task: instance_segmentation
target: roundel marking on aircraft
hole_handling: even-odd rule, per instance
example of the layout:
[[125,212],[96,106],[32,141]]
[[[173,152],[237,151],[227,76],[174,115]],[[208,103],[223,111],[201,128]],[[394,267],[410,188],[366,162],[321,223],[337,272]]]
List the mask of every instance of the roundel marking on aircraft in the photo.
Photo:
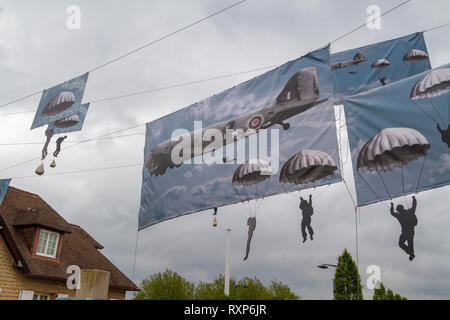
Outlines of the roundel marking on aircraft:
[[258,129],[261,127],[264,121],[264,119],[262,115],[254,115],[248,122],[248,128],[251,129],[257,130]]

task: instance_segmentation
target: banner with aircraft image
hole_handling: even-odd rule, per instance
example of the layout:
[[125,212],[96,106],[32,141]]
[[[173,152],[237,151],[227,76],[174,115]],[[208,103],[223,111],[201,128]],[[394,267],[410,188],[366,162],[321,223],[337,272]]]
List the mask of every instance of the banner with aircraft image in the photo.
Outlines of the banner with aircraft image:
[[450,64],[442,66],[384,86],[344,98],[344,105],[358,204],[360,206],[450,184]]
[[225,91],[147,124],[139,222],[139,230],[156,223],[190,213],[254,199],[341,181],[340,161],[337,140],[334,105],[332,98],[333,90],[329,46],[301,57]]

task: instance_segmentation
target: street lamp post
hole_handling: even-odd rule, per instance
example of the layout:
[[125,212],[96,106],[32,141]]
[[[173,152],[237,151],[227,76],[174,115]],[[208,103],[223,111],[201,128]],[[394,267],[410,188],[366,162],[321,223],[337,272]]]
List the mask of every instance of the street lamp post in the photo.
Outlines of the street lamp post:
[[[320,264],[322,265],[318,265],[317,267],[323,269],[328,269],[330,267],[337,268],[337,265],[331,264]],[[334,284],[334,278],[333,281],[333,301],[334,299],[334,291],[335,287]]]

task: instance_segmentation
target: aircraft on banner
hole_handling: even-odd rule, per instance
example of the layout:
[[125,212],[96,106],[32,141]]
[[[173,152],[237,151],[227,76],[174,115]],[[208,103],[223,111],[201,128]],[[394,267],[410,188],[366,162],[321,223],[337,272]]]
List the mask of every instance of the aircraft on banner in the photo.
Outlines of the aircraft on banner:
[[[178,167],[182,165],[182,160],[174,161],[173,151],[179,149],[182,153],[186,148],[186,143],[191,151],[186,154],[180,154],[180,157],[184,160],[202,155],[218,149],[225,145],[233,143],[248,136],[255,134],[261,129],[266,129],[277,124],[281,125],[284,130],[289,130],[290,124],[284,121],[296,115],[304,112],[328,100],[327,98],[319,100],[319,86],[315,67],[308,67],[300,70],[291,77],[272,105],[263,108],[249,114],[242,115],[228,120],[219,122],[202,129],[192,131],[163,142],[155,146],[151,151],[149,156],[146,160],[145,165],[149,169],[150,175],[161,175],[165,173],[168,168]],[[212,133],[216,132],[221,135],[222,139],[212,141],[211,136],[217,136]],[[204,137],[209,136],[209,139]]]

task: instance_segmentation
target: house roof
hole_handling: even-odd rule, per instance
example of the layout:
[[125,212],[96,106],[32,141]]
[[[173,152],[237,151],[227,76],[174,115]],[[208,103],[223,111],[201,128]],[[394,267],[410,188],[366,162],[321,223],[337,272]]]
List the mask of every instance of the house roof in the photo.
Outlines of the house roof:
[[[66,281],[68,275],[66,271],[68,266],[76,265],[83,269],[98,269],[110,272],[110,288],[114,288],[137,292],[138,287],[116,267],[98,250],[104,247],[94,239],[81,227],[69,223],[63,218],[41,198],[37,195],[13,187],[9,187],[0,208],[0,225],[4,227],[3,233],[7,238],[14,251],[13,255],[27,276],[38,278],[43,278]],[[30,249],[26,243],[21,229],[28,226],[38,226],[60,232],[64,234],[59,262],[34,258]]]

